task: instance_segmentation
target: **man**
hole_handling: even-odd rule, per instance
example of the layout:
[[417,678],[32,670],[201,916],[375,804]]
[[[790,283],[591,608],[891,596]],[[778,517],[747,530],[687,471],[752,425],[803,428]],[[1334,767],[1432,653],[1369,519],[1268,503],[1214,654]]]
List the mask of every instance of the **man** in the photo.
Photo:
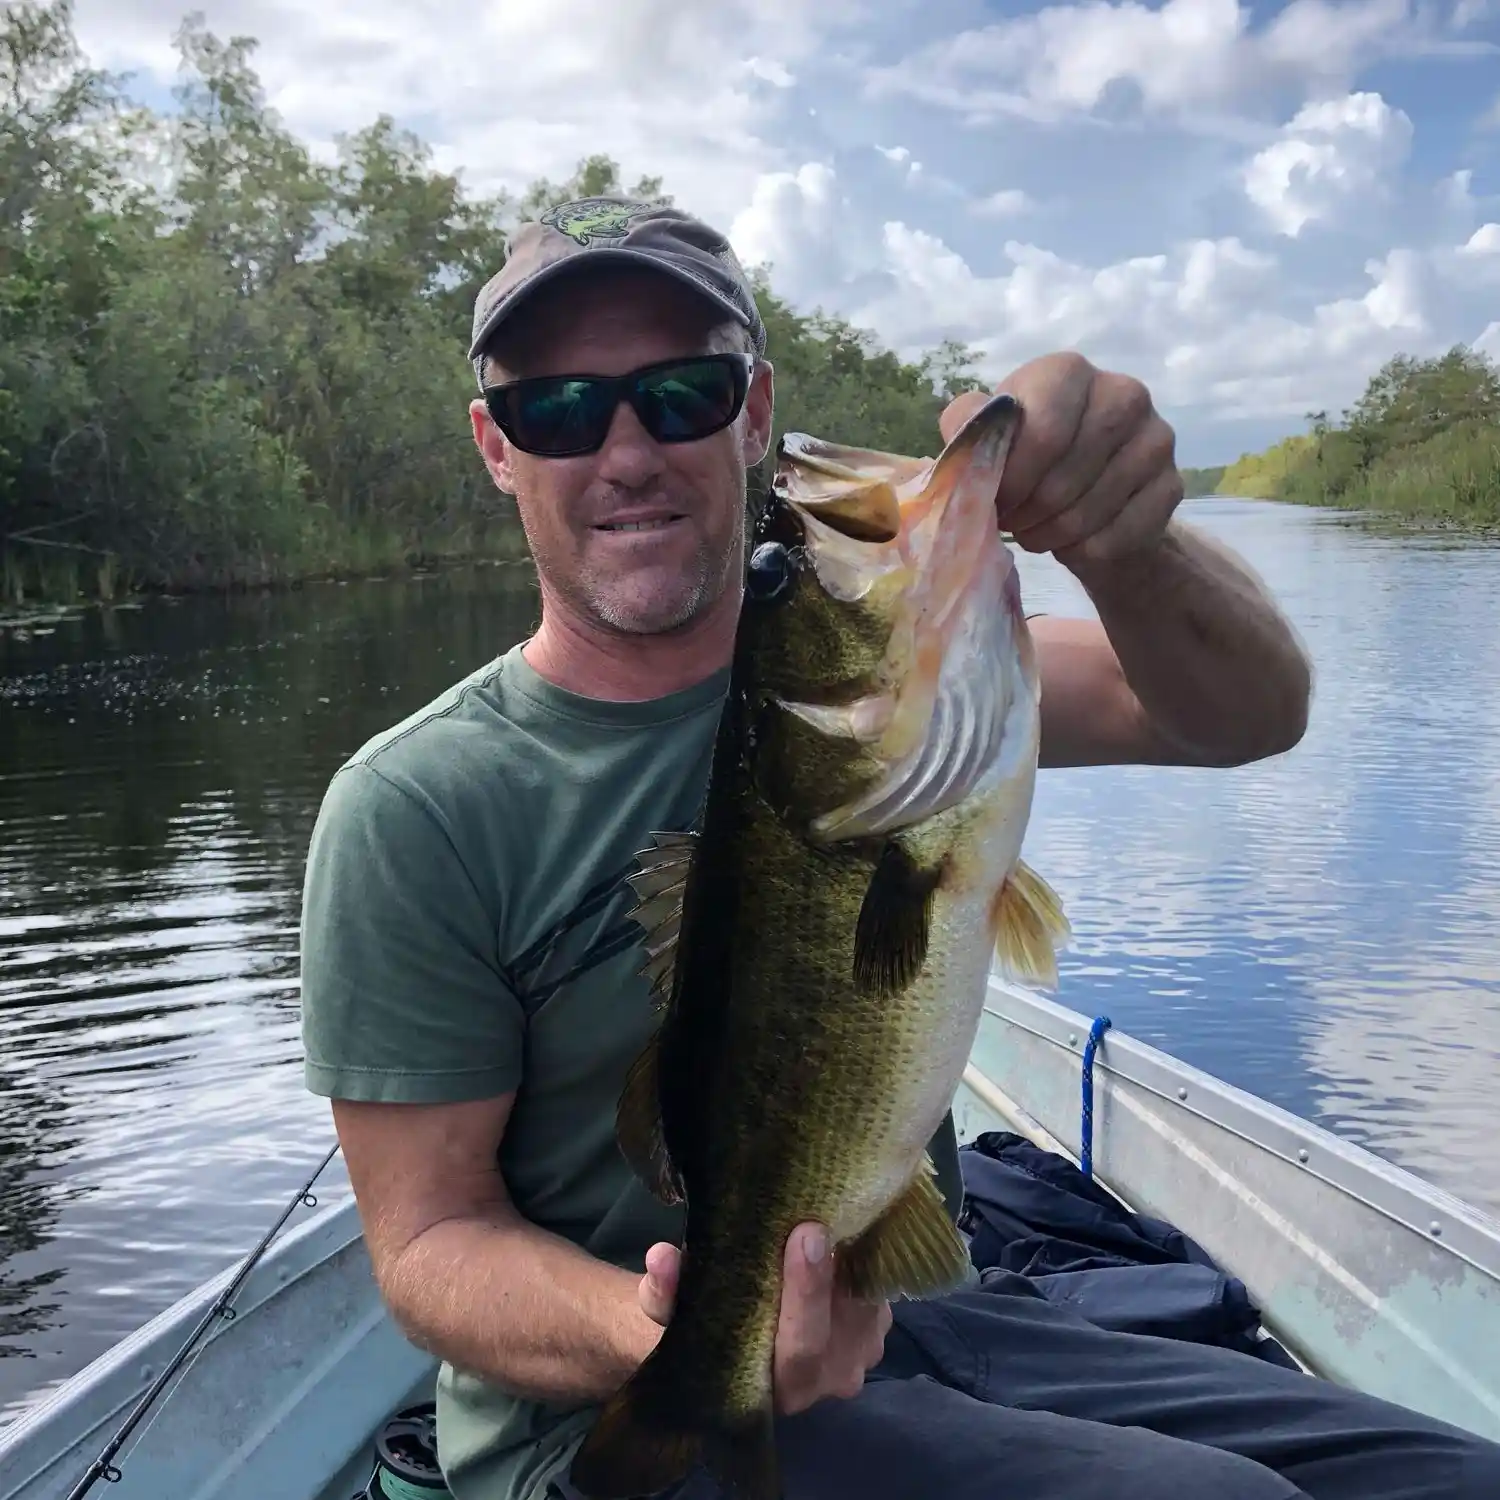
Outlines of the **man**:
[[[333,777],[310,849],[302,932],[307,1083],[332,1104],[382,1294],[411,1339],[441,1356],[438,1441],[457,1500],[571,1498],[567,1464],[598,1403],[637,1367],[670,1315],[678,1219],[633,1179],[614,1142],[614,1108],[625,1072],[653,1025],[624,875],[653,830],[691,827],[700,804],[739,611],[747,470],[768,451],[773,372],[762,354],[763,332],[749,287],[722,236],[675,210],[596,199],[555,210],[520,233],[475,307],[473,435],[496,485],[515,496],[541,584],[542,620],[533,636],[363,748]],[[827,1244],[812,1224],[789,1241],[774,1373],[787,1500],[910,1495],[1130,1500],[1167,1493],[1264,1500],[1307,1494],[1332,1500],[1500,1494],[1500,1454],[1449,1429],[1239,1354],[1108,1334],[1037,1298],[974,1290],[892,1311],[835,1298]],[[1305,730],[1310,671],[1288,625],[1237,560],[1172,518],[1181,495],[1171,433],[1139,383],[1066,355],[1029,363],[1006,382],[1026,413],[996,503],[1021,547],[1054,554],[1088,589],[1101,623],[1038,619],[1034,628],[1044,685],[1043,762],[1229,765],[1289,749]],[[951,1186],[956,1164],[950,1125],[935,1147]],[[944,435],[961,422],[968,397],[943,413]],[[717,1494],[700,1474],[682,1500]]]

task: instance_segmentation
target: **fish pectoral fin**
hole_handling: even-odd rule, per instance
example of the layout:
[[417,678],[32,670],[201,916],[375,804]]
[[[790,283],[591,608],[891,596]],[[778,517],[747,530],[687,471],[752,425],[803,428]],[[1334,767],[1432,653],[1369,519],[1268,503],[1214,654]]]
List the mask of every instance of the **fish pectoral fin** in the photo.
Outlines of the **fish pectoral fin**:
[[660,1202],[671,1207],[685,1201],[685,1191],[679,1174],[670,1156],[664,1138],[659,1089],[659,1039],[653,1035],[629,1069],[617,1107],[616,1136],[621,1152],[636,1175]]
[[854,947],[853,977],[858,987],[878,994],[896,993],[908,985],[920,970],[927,954],[933,897],[943,878],[944,866],[922,866],[898,836],[886,840],[865,895],[856,924]]
[[964,1280],[971,1266],[968,1251],[949,1214],[938,1186],[931,1156],[925,1156],[920,1168],[901,1196],[863,1234],[839,1247],[835,1257],[838,1284],[854,1297],[878,1301],[901,1297],[924,1297],[952,1289]]
[[1071,929],[1059,898],[1045,880],[1019,860],[993,902],[992,919],[996,934],[996,953],[1008,978],[1037,982],[1053,988],[1058,984],[1057,953],[1071,936]]

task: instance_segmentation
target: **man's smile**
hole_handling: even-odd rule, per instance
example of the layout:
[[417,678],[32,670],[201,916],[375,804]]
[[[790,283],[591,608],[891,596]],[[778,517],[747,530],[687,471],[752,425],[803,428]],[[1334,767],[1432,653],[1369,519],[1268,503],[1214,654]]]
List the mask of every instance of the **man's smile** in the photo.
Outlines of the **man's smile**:
[[662,531],[686,520],[686,515],[676,512],[658,513],[649,515],[617,517],[605,522],[595,523],[592,529],[611,534],[624,534]]

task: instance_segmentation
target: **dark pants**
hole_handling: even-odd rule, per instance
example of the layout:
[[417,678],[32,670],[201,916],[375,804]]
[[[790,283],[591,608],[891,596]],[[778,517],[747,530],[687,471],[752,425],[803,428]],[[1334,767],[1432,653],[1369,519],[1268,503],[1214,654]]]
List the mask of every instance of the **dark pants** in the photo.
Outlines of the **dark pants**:
[[[924,1303],[898,1303],[883,1362],[852,1401],[831,1400],[779,1424],[778,1441],[785,1500],[1297,1500],[1500,1500],[1500,1447],[1445,1424],[1241,1352],[1101,1329],[1065,1307],[1041,1299],[1021,1277],[1001,1275],[980,1288]],[[719,1488],[700,1476],[676,1491],[673,1500],[719,1500]]]

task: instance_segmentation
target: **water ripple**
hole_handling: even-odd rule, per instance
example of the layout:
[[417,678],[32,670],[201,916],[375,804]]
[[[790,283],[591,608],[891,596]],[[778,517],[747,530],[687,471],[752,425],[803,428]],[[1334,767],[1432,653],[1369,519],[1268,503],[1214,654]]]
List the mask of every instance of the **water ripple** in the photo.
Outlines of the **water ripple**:
[[[0,1418],[0,1422],[252,1246],[332,1140],[327,1107],[301,1089],[296,931],[305,846],[327,777],[350,750],[531,629],[537,605],[525,572],[479,569],[440,577],[88,613],[20,638],[0,632]],[[1495,1078],[1500,1062],[1500,662],[1500,550],[1378,536],[1337,517],[1240,501],[1189,507],[1269,579],[1314,653],[1319,679],[1309,735],[1290,756],[1227,772],[1105,767],[1043,775],[1027,856],[1060,890],[1076,930],[1060,998],[1348,1136],[1475,1201],[1500,1211]],[[1054,563],[1021,558],[1028,607],[1088,611],[1080,590]],[[348,1191],[337,1165],[320,1199]]]

